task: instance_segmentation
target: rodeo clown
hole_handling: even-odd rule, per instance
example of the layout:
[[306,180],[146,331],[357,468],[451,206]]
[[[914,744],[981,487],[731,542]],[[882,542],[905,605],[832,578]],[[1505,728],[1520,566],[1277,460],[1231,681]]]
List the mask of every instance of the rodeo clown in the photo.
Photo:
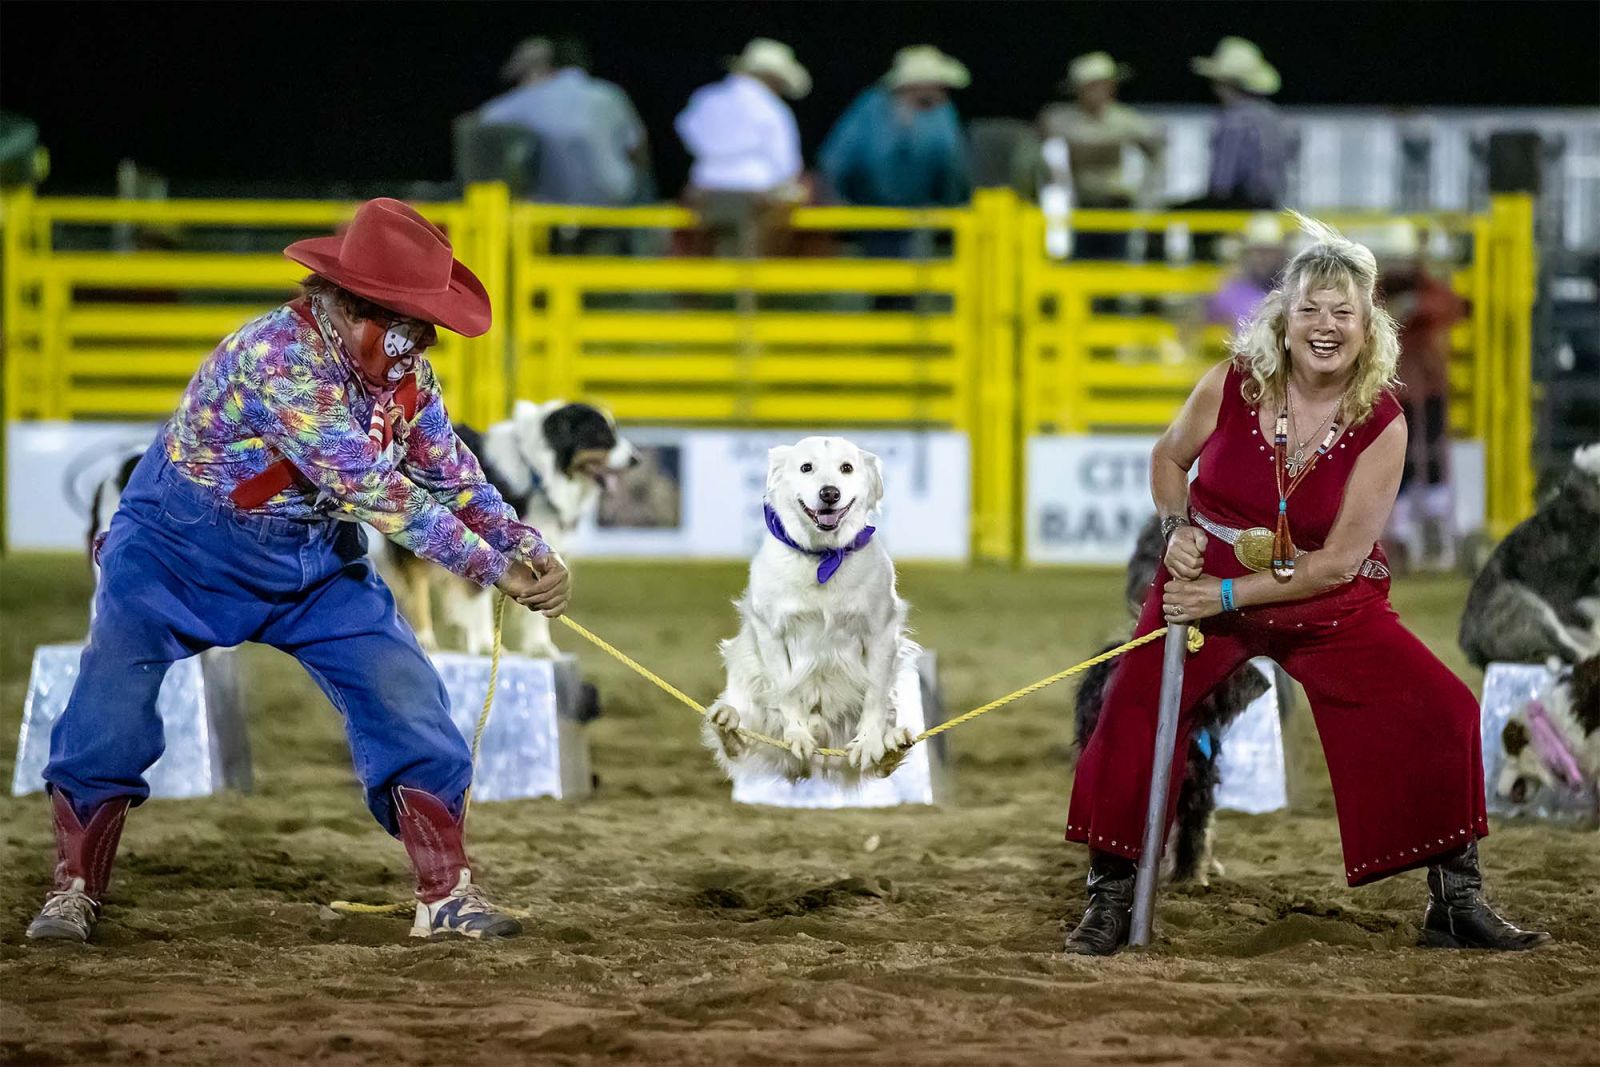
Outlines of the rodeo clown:
[[69,702],[53,731],[47,770],[58,856],[53,889],[27,933],[31,939],[87,940],[97,918],[127,811],[150,795],[143,773],[164,751],[157,695],[169,665],[211,647],[254,641],[278,647],[301,662],[343,717],[368,807],[382,826],[402,841],[417,874],[415,936],[506,937],[520,932],[520,923],[491,904],[473,882],[461,827],[472,770],[469,748],[450,720],[446,689],[365,554],[364,521],[414,553],[551,617],[562,613],[570,583],[562,561],[487,483],[476,459],[457,439],[426,354],[440,326],[468,337],[484,334],[491,322],[490,300],[477,278],[455,258],[445,235],[402,202],[379,198],[363,205],[343,235],[298,241],[284,255],[311,270],[300,297],[242,326],[202,362],[176,411],[132,475],[98,555],[102,569],[89,640]]

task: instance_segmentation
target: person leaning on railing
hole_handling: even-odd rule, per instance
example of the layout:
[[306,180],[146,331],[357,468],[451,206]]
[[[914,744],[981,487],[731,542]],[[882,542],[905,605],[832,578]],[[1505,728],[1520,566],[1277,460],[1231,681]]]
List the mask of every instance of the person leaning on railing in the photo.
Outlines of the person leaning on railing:
[[473,768],[468,747],[451,720],[445,687],[366,556],[365,522],[416,554],[482,586],[494,585],[528,608],[557,616],[568,602],[568,572],[534,529],[519,522],[455,433],[426,353],[440,327],[477,337],[491,325],[490,299],[476,277],[456,260],[444,234],[403,203],[382,199],[365,203],[344,235],[297,241],[284,254],[312,271],[301,297],[239,327],[200,364],[177,409],[133,473],[103,543],[91,633],[69,701],[53,730],[46,771],[59,857],[53,890],[28,931],[29,938],[86,941],[97,919],[127,810],[150,796],[144,773],[163,753],[157,697],[170,664],[209,649],[254,641],[275,646],[299,659],[343,716],[368,807],[383,828],[402,840],[417,873],[415,936],[509,937],[521,927],[473,885],[461,825]]
[[1234,36],[1221,39],[1212,56],[1192,58],[1191,69],[1211,82],[1220,105],[1217,125],[1211,137],[1211,157],[1206,196],[1187,205],[1192,208],[1244,209],[1271,209],[1283,205],[1287,192],[1287,169],[1292,150],[1291,138],[1279,112],[1267,99],[1281,88],[1280,75],[1252,42]]
[[[1348,883],[1356,886],[1426,865],[1429,899],[1423,927],[1427,945],[1524,950],[1548,940],[1548,934],[1522,931],[1500,918],[1482,898],[1476,841],[1487,833],[1477,701],[1467,687],[1401,624],[1388,600],[1389,574],[1379,538],[1396,494],[1406,453],[1407,427],[1393,392],[1398,348],[1394,321],[1373,303],[1377,265],[1370,250],[1306,219],[1313,243],[1290,261],[1284,277],[1233,344],[1234,358],[1207,373],[1151,453],[1151,488],[1167,539],[1165,559],[1144,603],[1138,631],[1193,622],[1205,632],[1204,646],[1186,661],[1174,765],[1158,772],[1182,775],[1193,709],[1213,687],[1252,656],[1269,656],[1305,687],[1321,738],[1335,795]],[[1091,847],[1087,911],[1065,943],[1071,953],[1110,955],[1128,940],[1136,861],[1140,854],[1162,669],[1162,651],[1151,644],[1121,658],[1108,686],[1103,713],[1077,767],[1065,837]],[[1179,790],[1173,788],[1166,817],[1170,827]]]
[[695,90],[674,126],[693,160],[684,200],[699,212],[713,255],[751,257],[765,253],[788,224],[788,212],[808,195],[801,182],[803,163],[798,126],[786,99],[800,100],[811,91],[811,78],[787,44],[759,37],[750,42],[740,56],[729,59],[730,74],[722,80]]
[[521,127],[539,136],[539,162],[529,198],[538,202],[623,207],[636,202],[649,159],[645,127],[627,93],[616,84],[591,76],[589,49],[574,37],[530,38],[520,43],[502,70],[502,76],[515,87],[483,104],[477,115],[483,124]]
[[[1098,51],[1073,58],[1060,88],[1072,95],[1073,101],[1051,103],[1040,111],[1036,123],[1041,142],[1058,138],[1067,144],[1074,206],[1095,209],[1156,208],[1165,182],[1165,132],[1161,125],[1117,99],[1121,84],[1134,76],[1131,66],[1116,61],[1106,52]],[[1145,170],[1140,188],[1132,188],[1123,180],[1123,154],[1130,147],[1144,156]]]
[[[950,94],[971,84],[966,65],[929,44],[899,48],[889,71],[877,83],[860,93],[831,129],[818,154],[818,167],[832,198],[846,204],[898,208],[954,207],[971,199],[971,171],[966,134]],[[875,258],[930,258],[934,253],[933,235],[929,231],[869,230],[856,234],[865,255]],[[898,298],[891,305],[879,300],[879,306],[900,306]]]

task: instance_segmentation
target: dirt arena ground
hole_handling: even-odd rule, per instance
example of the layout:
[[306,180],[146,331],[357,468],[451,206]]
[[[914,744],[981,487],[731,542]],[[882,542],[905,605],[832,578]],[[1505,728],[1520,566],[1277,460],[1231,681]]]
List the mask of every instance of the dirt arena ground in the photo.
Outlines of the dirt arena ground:
[[[1060,841],[1070,767],[1069,692],[1051,690],[953,735],[958,802],[947,809],[811,814],[734,808],[696,739],[694,718],[612,663],[588,657],[607,704],[591,732],[601,791],[585,805],[535,801],[481,806],[472,817],[483,882],[532,916],[525,938],[498,945],[413,943],[398,917],[339,917],[324,907],[333,898],[402,899],[407,885],[401,849],[373,827],[359,801],[336,715],[289,659],[254,648],[249,657],[256,794],[149,804],[133,814],[97,944],[35,948],[21,934],[44,889],[51,851],[42,799],[0,797],[0,1064],[449,1064],[590,1063],[1107,1064],[1600,1063],[1600,837],[1593,832],[1500,824],[1483,848],[1493,897],[1511,917],[1547,923],[1558,943],[1540,952],[1502,957],[1415,948],[1424,885],[1417,873],[1354,892],[1343,885],[1327,780],[1308,719],[1290,722],[1293,814],[1222,817],[1217,848],[1227,876],[1163,897],[1156,949],[1095,962],[1060,953],[1063,919],[1080,911],[1085,853]],[[960,710],[1082,658],[1117,625],[1120,576],[906,568],[902,580],[920,639],[940,652],[947,703]],[[575,616],[698,695],[718,688],[714,639],[731,632],[739,566],[582,567]],[[81,635],[88,579],[79,560],[11,559],[0,572],[0,783],[9,783],[32,646]],[[1452,641],[1464,583],[1410,580],[1395,595],[1403,617],[1474,684]]]

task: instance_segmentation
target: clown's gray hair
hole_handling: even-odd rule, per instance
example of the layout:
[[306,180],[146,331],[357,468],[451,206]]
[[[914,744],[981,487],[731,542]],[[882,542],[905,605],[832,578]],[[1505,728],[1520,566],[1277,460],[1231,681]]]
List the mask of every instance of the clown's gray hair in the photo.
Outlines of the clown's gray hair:
[[1250,321],[1239,330],[1230,344],[1236,366],[1247,376],[1240,390],[1248,403],[1282,404],[1290,367],[1285,345],[1287,316],[1291,303],[1320,288],[1350,292],[1366,320],[1365,342],[1356,359],[1355,375],[1342,406],[1342,419],[1351,426],[1369,417],[1382,393],[1398,384],[1397,371],[1399,348],[1397,325],[1387,311],[1374,303],[1379,268],[1373,251],[1324,223],[1291,211],[1291,215],[1311,242],[1290,260],[1279,286],[1266,297]]

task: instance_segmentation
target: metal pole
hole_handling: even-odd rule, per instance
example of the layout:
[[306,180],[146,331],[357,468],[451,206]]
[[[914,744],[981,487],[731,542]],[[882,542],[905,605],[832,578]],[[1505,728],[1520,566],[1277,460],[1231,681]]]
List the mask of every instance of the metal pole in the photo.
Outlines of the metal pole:
[[1161,690],[1147,809],[1141,854],[1137,869],[1129,944],[1137,948],[1150,942],[1154,914],[1158,875],[1164,844],[1171,770],[1175,747],[1187,646],[1187,626],[1175,624],[1168,626],[1165,640]]

